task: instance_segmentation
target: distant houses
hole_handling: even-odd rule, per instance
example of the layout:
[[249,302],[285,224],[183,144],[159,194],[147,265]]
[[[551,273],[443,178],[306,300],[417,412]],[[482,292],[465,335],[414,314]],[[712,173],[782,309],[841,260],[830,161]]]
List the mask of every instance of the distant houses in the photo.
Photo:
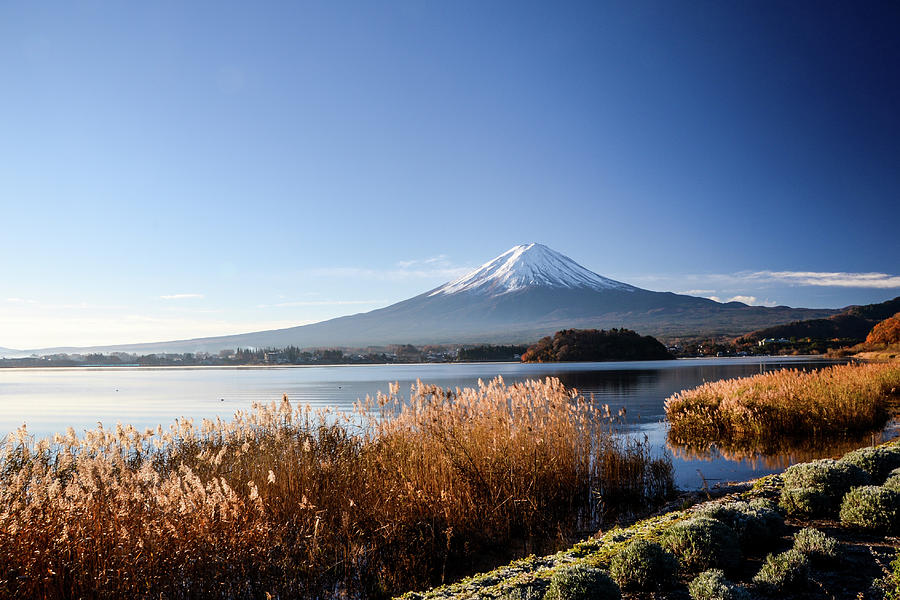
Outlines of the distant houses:
[[758,341],[758,346],[762,347],[768,344],[787,344],[791,341],[783,337],[781,338],[765,338]]
[[288,358],[283,351],[277,350],[279,351],[264,351],[264,363],[269,364],[288,364],[289,361]]

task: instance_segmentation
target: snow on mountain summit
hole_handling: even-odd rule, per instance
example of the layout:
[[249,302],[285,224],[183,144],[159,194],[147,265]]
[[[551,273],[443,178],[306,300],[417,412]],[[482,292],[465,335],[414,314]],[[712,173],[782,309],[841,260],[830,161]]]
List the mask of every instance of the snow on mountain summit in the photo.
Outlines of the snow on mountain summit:
[[505,294],[531,286],[565,288],[584,288],[602,291],[607,290],[634,291],[638,288],[601,276],[583,267],[568,257],[541,244],[533,243],[525,245],[518,245],[467,274],[432,291],[428,296],[446,295],[468,292],[493,295]]

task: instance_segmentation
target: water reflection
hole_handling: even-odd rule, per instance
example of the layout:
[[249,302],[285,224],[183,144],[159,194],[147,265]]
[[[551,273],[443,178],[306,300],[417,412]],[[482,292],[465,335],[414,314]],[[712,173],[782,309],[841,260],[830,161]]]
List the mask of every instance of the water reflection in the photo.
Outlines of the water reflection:
[[[741,480],[776,471],[795,461],[834,454],[846,446],[804,450],[790,449],[772,454],[760,449],[746,452],[725,448],[688,448],[669,443],[664,418],[664,400],[672,394],[708,381],[745,376],[785,368],[812,369],[836,363],[807,357],[774,358],[700,359],[642,362],[546,364],[488,363],[267,368],[208,368],[0,369],[0,437],[26,423],[30,432],[42,438],[72,427],[78,432],[97,427],[98,421],[109,427],[120,421],[140,428],[170,425],[176,418],[231,418],[236,410],[248,410],[253,403],[279,401],[285,392],[294,404],[348,411],[357,400],[388,391],[388,382],[399,382],[401,395],[407,397],[416,380],[450,389],[477,385],[479,378],[487,382],[500,374],[508,384],[529,379],[555,377],[600,405],[609,405],[612,416],[625,409],[626,422],[618,428],[627,435],[648,436],[657,455],[670,455],[675,468],[676,484],[683,488],[703,487],[697,471],[702,470],[704,480]],[[847,440],[847,445],[857,444],[858,440]]]
[[696,462],[710,462],[722,460],[744,463],[754,469],[780,471],[794,464],[822,458],[838,457],[848,452],[864,446],[874,445],[898,437],[900,433],[900,421],[893,419],[883,428],[858,435],[827,439],[806,438],[802,439],[784,439],[778,442],[750,447],[742,446],[727,446],[720,444],[694,445],[677,441],[668,436],[667,446],[672,455],[685,461]]
[[644,382],[651,381],[657,377],[657,371],[649,370],[612,370],[614,371],[563,372],[556,375],[567,388],[573,388],[583,392],[587,389],[595,395],[610,396],[630,396]]

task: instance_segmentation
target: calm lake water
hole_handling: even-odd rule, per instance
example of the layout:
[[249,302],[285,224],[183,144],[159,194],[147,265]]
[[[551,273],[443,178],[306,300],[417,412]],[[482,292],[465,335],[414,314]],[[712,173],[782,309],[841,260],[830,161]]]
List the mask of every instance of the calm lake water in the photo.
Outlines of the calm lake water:
[[[726,480],[742,480],[781,470],[791,463],[811,458],[808,452],[772,457],[726,457],[714,451],[700,456],[667,446],[663,402],[672,393],[710,381],[787,368],[811,369],[829,365],[835,362],[801,357],[691,359],[672,361],[546,364],[490,363],[242,368],[214,367],[0,369],[0,433],[5,435],[25,423],[30,433],[41,438],[73,426],[77,432],[96,427],[99,421],[107,428],[120,422],[142,427],[168,426],[175,418],[230,418],[236,410],[247,410],[252,403],[278,401],[285,392],[294,403],[349,409],[356,400],[386,390],[389,382],[398,381],[404,397],[417,379],[449,388],[472,386],[501,374],[507,383],[552,375],[615,411],[626,408],[628,435],[647,435],[657,453],[672,456],[678,486],[687,489]],[[893,423],[883,435],[894,435]]]

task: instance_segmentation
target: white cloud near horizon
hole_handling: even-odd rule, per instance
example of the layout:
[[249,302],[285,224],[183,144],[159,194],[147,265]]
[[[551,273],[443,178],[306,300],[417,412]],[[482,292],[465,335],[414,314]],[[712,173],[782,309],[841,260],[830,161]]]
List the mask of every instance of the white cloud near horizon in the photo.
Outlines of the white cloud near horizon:
[[176,293],[178,294],[161,295],[160,298],[166,300],[194,299],[200,299],[204,298],[204,294],[190,293]]
[[752,283],[782,284],[799,286],[868,288],[883,289],[900,288],[900,276],[877,272],[835,272],[758,270],[760,271],[743,271],[731,273],[697,273],[664,275],[656,274],[645,274],[620,277],[623,282],[641,282],[645,284],[662,283],[673,283],[692,284],[708,284],[702,288],[692,289],[680,293],[698,295],[715,292],[714,286],[720,290],[722,286]]
[[769,299],[761,300],[755,296],[747,295],[736,295],[726,299],[723,299],[714,295],[706,296],[706,298],[722,303],[735,302],[740,302],[752,306],[756,306],[773,307],[778,305],[777,302]]
[[839,272],[785,271],[771,271],[765,270],[746,274],[745,279],[779,282],[797,285],[832,287],[849,287],[887,289],[894,288],[900,288],[900,276],[875,272],[861,273]]

